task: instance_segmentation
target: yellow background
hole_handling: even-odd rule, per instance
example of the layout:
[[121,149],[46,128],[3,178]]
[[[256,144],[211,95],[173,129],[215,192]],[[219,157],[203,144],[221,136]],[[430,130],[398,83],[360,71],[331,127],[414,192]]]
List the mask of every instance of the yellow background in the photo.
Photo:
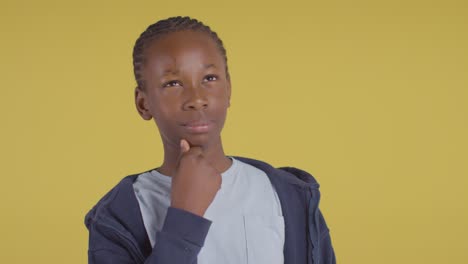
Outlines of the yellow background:
[[154,123],[143,121],[136,112],[133,101],[132,47],[139,34],[152,22],[174,15],[190,15],[203,21],[219,33],[227,48],[233,84],[232,104],[223,136],[226,153],[263,159],[277,166],[295,166],[311,172],[320,181],[322,194],[321,206],[329,225],[339,263],[468,263],[468,121],[468,2],[464,1],[207,1],[1,1],[0,12],[1,161],[2,167],[0,263],[86,263],[88,232],[83,223],[86,212],[125,175],[140,172],[159,165],[162,159],[160,139]]

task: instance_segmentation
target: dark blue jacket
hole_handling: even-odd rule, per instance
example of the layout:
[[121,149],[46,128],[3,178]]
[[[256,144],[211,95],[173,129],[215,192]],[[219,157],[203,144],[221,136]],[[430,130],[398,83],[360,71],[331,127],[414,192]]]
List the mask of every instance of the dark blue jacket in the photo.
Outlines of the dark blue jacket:
[[[202,247],[211,223],[209,220],[180,209],[169,207],[166,218],[161,231],[157,233],[158,241],[152,249],[144,226],[138,202],[133,189],[133,183],[140,173],[125,177],[94,206],[87,214],[84,221],[89,231],[89,245],[88,256],[90,264],[126,264],[135,263],[158,264],[175,264],[196,263],[198,254]],[[233,157],[239,160],[252,165],[262,170],[267,174],[277,193],[281,204],[285,225],[284,264],[336,264],[335,256],[328,228],[318,206],[320,198],[319,185],[311,175],[304,171],[291,167],[275,168],[268,164],[257,160],[240,157]]]

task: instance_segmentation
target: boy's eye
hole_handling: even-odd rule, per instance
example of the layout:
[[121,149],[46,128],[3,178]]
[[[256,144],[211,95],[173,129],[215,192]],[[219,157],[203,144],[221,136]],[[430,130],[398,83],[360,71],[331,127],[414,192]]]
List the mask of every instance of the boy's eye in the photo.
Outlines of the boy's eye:
[[219,78],[215,75],[207,75],[204,79],[204,81],[214,81],[218,79]]
[[163,87],[169,87],[176,86],[180,86],[181,84],[180,82],[176,80],[171,80],[173,81],[169,81],[165,83],[164,83]]

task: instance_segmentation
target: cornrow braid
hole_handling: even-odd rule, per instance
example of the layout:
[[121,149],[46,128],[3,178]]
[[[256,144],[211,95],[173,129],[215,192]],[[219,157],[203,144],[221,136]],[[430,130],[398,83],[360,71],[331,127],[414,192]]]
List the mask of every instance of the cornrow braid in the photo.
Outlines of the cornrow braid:
[[212,31],[210,27],[195,19],[188,17],[177,16],[161,20],[149,26],[139,37],[136,41],[133,51],[133,61],[134,73],[137,84],[137,88],[141,90],[145,90],[145,82],[142,76],[142,72],[145,61],[144,54],[145,49],[156,39],[169,33],[185,30],[189,30],[207,33],[216,43],[223,58],[225,63],[225,70],[227,79],[230,79],[227,63],[227,55],[222,41],[218,36],[216,32]]

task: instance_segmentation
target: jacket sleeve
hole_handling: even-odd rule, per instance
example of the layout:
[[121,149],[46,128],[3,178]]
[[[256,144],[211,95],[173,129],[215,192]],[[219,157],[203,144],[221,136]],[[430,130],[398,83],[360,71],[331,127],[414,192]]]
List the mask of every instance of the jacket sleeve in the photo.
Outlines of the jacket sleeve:
[[153,250],[146,260],[142,255],[137,244],[127,237],[104,225],[100,225],[94,224],[89,226],[89,239],[88,264],[134,264],[138,263],[153,264],[191,264],[196,263],[197,257],[203,245],[211,223],[208,219],[199,216],[177,208],[169,207],[167,213],[163,226],[161,231],[156,234],[157,238]]

